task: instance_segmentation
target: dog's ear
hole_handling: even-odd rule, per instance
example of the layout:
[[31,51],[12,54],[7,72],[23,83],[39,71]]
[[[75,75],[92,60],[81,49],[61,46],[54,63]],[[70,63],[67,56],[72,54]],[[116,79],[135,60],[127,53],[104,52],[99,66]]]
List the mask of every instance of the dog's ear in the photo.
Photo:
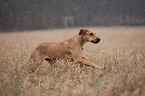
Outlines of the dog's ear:
[[79,35],[83,35],[89,30],[86,29],[80,29]]

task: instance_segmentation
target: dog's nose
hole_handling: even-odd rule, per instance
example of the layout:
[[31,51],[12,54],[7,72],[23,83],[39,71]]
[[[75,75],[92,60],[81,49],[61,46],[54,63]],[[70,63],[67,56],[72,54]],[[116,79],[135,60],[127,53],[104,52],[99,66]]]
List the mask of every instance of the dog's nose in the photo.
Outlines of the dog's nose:
[[99,43],[101,39],[99,38],[97,38],[97,40]]

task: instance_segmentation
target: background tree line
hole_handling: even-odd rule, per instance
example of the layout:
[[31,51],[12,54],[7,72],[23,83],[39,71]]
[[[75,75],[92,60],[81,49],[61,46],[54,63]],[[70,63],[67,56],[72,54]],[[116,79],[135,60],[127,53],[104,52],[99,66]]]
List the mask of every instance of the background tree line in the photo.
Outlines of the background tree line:
[[54,28],[70,27],[81,26],[95,26],[122,25],[145,25],[145,0],[1,0],[0,7],[0,31],[4,31],[23,30],[41,29]]

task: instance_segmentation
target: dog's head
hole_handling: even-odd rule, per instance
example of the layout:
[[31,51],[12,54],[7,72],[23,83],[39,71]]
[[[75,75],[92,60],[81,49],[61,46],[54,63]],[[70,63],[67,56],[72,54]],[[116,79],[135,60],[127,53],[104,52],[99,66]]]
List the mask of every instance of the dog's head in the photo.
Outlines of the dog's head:
[[95,43],[95,44],[99,43],[101,39],[99,37],[98,38],[94,32],[88,29],[80,29],[79,35],[81,35],[83,40],[83,41]]

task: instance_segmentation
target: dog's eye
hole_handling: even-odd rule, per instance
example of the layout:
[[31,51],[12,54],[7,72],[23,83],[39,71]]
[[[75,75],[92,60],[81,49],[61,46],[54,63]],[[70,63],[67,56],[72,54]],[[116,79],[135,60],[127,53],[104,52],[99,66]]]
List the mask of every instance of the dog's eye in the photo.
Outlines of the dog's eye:
[[93,36],[93,33],[90,33],[91,36]]

